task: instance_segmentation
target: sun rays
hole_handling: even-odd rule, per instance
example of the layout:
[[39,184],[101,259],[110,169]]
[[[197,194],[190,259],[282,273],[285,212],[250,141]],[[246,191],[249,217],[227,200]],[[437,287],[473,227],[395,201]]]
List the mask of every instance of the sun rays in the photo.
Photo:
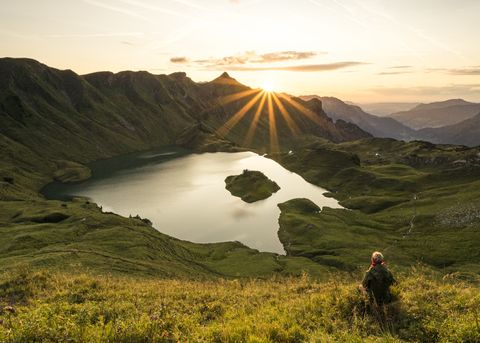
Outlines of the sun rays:
[[292,116],[287,107],[296,110],[295,113],[308,119],[316,124],[320,124],[321,120],[317,113],[306,107],[299,101],[285,94],[277,93],[267,90],[274,88],[265,83],[261,89],[250,89],[227,95],[219,99],[220,106],[223,106],[240,100],[245,102],[242,107],[231,116],[221,127],[216,130],[217,134],[224,138],[229,134],[231,130],[243,120],[247,120],[247,113],[249,119],[248,128],[243,143],[244,146],[250,146],[254,140],[257,129],[261,122],[268,127],[269,141],[269,148],[271,152],[280,152],[280,146],[278,129],[279,117],[283,120],[290,132],[294,137],[302,133],[295,119],[302,120],[299,116]]
[[244,141],[244,146],[248,146],[252,143],[255,132],[258,125],[258,123],[259,119],[264,107],[267,95],[267,93],[266,92],[262,92],[263,94],[256,111],[253,119],[248,130],[247,135]]

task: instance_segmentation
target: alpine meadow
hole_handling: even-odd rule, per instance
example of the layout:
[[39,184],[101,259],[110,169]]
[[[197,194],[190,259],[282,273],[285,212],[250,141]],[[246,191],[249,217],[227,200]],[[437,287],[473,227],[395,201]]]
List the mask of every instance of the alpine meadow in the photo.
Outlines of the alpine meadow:
[[22,0],[3,4],[0,13],[0,314],[0,342],[480,342],[480,54],[478,17],[480,2],[472,0],[418,1],[340,0],[263,1],[255,0],[118,0],[44,1]]

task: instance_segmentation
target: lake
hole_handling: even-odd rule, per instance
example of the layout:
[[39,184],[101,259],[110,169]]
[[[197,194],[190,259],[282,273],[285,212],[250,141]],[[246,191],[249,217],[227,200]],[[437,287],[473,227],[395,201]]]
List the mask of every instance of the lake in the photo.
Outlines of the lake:
[[[187,151],[175,148],[132,154],[96,162],[91,165],[93,175],[91,179],[78,184],[63,184],[56,182],[46,186],[42,192],[47,198],[64,200],[73,196],[85,196],[102,206],[104,211],[110,211],[126,216],[137,214],[152,221],[154,227],[162,232],[177,238],[200,243],[209,243],[227,241],[239,241],[248,246],[263,251],[285,254],[284,249],[277,236],[279,211],[277,204],[295,198],[308,198],[321,207],[326,206],[334,208],[341,207],[335,199],[323,196],[325,190],[307,182],[298,175],[287,170],[274,161],[251,152],[191,154]],[[244,169],[259,170],[282,188],[267,199],[249,204],[232,195],[225,188],[225,178],[230,175],[240,174]]]

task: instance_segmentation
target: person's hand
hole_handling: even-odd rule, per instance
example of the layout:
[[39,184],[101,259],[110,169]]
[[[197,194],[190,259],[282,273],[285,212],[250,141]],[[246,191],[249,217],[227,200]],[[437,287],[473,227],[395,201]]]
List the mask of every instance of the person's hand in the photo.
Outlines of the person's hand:
[[362,284],[359,284],[357,288],[357,290],[361,293],[365,294],[366,292],[365,286],[364,288]]

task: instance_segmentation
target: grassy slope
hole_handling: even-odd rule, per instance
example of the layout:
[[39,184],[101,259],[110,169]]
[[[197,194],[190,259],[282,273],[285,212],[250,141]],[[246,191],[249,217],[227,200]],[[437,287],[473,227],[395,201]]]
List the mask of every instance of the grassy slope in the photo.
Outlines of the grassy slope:
[[208,244],[197,244],[178,240],[159,232],[140,219],[122,217],[114,214],[102,213],[98,206],[83,199],[77,199],[71,202],[47,201],[29,201],[1,202],[0,217],[1,237],[0,270],[15,269],[20,264],[29,264],[36,267],[47,267],[64,271],[81,270],[93,270],[104,273],[127,274],[162,277],[181,277],[198,278],[255,276],[256,277],[269,277],[274,274],[299,275],[304,270],[319,277],[325,274],[328,269],[304,258],[291,258],[281,257],[271,253],[262,253],[235,242]]
[[401,281],[393,290],[399,301],[386,309],[385,315],[368,308],[351,279],[337,276],[335,280],[324,282],[313,281],[307,277],[263,280],[225,280],[205,281],[168,280],[124,277],[19,271],[14,274],[4,275],[0,280],[0,303],[13,305],[15,313],[5,310],[0,311],[0,342],[28,342],[32,341],[53,342],[175,342],[181,341],[200,342],[437,342],[478,342],[480,338],[479,314],[480,300],[479,288],[456,279],[443,279],[421,267],[416,267],[397,277]]
[[244,201],[250,203],[265,199],[269,197],[281,188],[273,181],[267,178],[263,173],[256,171],[244,170],[242,174],[229,176],[225,180],[226,186],[225,188],[230,191],[232,195],[240,197]]
[[[333,195],[345,206],[354,210],[326,209],[320,213],[307,213],[288,202],[283,205],[284,209],[280,218],[280,237],[288,246],[289,252],[294,256],[307,256],[316,261],[348,270],[354,270],[365,255],[373,249],[386,250],[391,261],[398,264],[410,264],[419,260],[446,271],[462,271],[466,273],[479,273],[480,251],[479,247],[480,237],[480,162],[477,155],[479,150],[448,146],[437,146],[420,142],[405,143],[392,140],[371,139],[335,145],[321,141],[305,143],[293,155],[281,154],[272,156],[289,169],[299,173],[311,182],[331,190]],[[458,159],[468,159],[467,165],[453,164]],[[414,227],[410,230],[412,218]]]

